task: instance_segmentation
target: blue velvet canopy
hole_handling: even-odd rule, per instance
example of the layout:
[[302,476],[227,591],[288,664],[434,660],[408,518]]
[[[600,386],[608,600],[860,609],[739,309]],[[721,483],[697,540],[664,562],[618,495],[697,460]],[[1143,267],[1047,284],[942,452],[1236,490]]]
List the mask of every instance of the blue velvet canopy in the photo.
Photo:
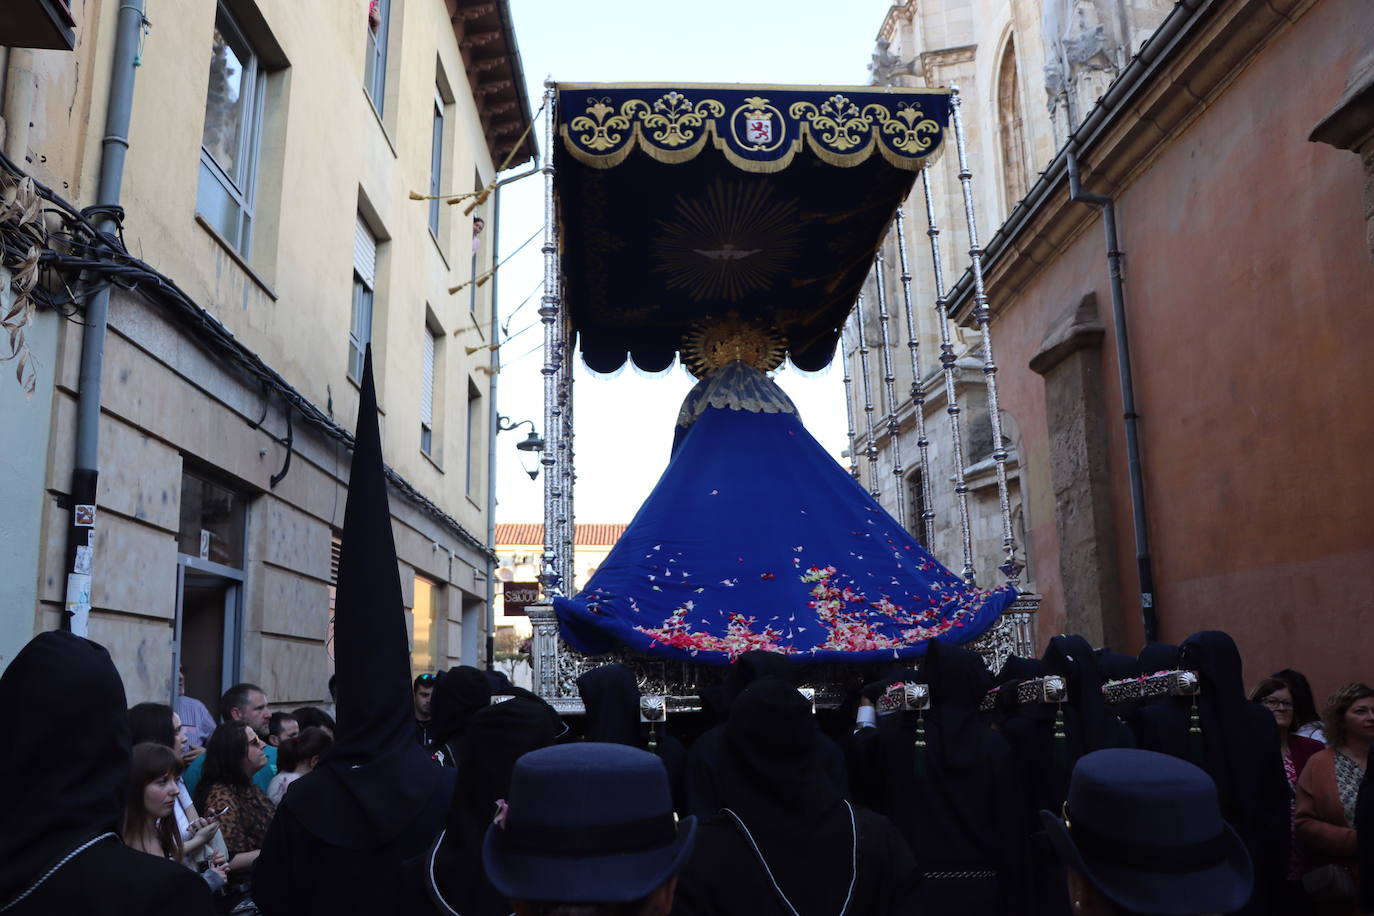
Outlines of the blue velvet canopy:
[[950,94],[938,89],[749,86],[560,84],[557,89],[554,186],[559,220],[564,305],[579,338],[583,361],[595,371],[614,372],[629,358],[642,369],[655,372],[671,365],[685,335],[699,322],[729,314],[770,327],[780,335],[792,364],[807,370],[820,370],[832,360],[841,324],[851,308],[898,203],[908,194],[916,173],[939,151],[950,117]]
[[582,653],[599,654],[621,647],[663,658],[720,665],[751,649],[784,653],[800,662],[866,662],[922,656],[930,638],[961,644],[982,635],[1017,596],[1009,586],[987,590],[969,586],[933,558],[807,433],[788,397],[764,374],[737,361],[704,377],[684,402],[673,454],[662,477],[608,557],[576,597],[553,599],[564,640]]

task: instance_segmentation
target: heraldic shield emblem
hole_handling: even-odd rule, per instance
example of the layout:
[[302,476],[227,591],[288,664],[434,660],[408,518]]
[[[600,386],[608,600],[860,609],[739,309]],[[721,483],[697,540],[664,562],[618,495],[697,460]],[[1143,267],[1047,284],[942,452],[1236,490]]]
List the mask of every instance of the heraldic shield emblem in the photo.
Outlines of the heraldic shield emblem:
[[751,144],[763,146],[768,146],[773,143],[774,135],[774,124],[772,114],[765,110],[754,110],[746,113],[746,141]]

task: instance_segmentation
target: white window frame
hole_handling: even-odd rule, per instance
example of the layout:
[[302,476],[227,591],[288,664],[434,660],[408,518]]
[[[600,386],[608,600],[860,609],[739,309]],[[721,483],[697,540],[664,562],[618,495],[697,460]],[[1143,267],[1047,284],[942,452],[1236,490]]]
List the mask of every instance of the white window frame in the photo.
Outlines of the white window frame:
[[445,102],[436,85],[433,118],[433,127],[431,157],[431,173],[429,191],[431,198],[429,202],[428,222],[430,230],[437,240],[439,234],[441,181],[443,168],[445,124]]
[[369,25],[366,36],[364,88],[379,116],[384,113],[386,75],[391,7],[391,0],[378,0],[379,23],[375,36]]
[[367,345],[371,342],[375,292],[376,251],[377,244],[375,235],[359,213],[355,229],[352,307],[349,332],[349,359],[347,373],[349,378],[361,384]]
[[233,34],[225,37],[235,39],[249,51],[248,60],[241,62],[244,69],[241,96],[246,99],[239,149],[235,161],[244,165],[241,178],[237,182],[227,174],[209,151],[202,144],[200,159],[203,172],[216,182],[233,203],[237,211],[234,230],[228,233],[205,214],[198,191],[197,208],[205,221],[215,228],[234,250],[247,257],[251,249],[262,115],[264,106],[266,79],[259,55],[227,7],[221,1],[217,6],[217,20],[221,15]]
[[433,457],[434,406],[438,337],[426,322],[423,327],[420,405],[420,448],[424,454]]

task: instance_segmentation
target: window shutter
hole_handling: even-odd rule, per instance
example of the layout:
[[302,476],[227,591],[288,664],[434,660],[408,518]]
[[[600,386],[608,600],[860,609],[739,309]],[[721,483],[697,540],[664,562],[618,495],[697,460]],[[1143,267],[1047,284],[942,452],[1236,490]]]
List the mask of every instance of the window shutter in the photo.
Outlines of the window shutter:
[[420,414],[422,426],[433,429],[433,399],[435,356],[435,337],[426,326],[423,336],[422,378]]
[[357,218],[355,233],[354,262],[354,269],[370,289],[375,285],[376,251],[376,239],[360,214]]

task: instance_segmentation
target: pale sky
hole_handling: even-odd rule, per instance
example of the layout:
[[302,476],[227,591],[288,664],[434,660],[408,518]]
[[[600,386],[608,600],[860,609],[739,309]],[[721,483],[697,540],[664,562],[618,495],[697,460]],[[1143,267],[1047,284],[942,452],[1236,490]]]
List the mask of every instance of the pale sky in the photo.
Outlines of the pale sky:
[[[539,108],[545,77],[564,82],[681,82],[819,85],[864,85],[875,36],[890,5],[886,0],[853,0],[843,3],[814,0],[696,0],[691,4],[618,0],[510,0],[532,107]],[[592,377],[578,357],[574,384],[576,516],[580,522],[628,523],[666,467],[678,408],[694,380],[680,367],[659,378],[641,377],[630,363],[616,378]],[[498,314],[513,338],[502,344],[497,404],[501,414],[515,421],[531,419],[543,434],[542,329],[538,322],[539,293],[535,291],[544,274],[537,238],[499,270]],[[837,361],[827,372],[807,378],[785,367],[776,379],[796,403],[805,425],[837,459],[847,443],[841,372]],[[497,522],[542,522],[543,476],[532,482],[521,467],[515,445],[529,430],[525,427],[499,436],[497,447]],[[538,175],[506,186],[501,195],[500,253],[504,258],[543,227],[543,182]]]

